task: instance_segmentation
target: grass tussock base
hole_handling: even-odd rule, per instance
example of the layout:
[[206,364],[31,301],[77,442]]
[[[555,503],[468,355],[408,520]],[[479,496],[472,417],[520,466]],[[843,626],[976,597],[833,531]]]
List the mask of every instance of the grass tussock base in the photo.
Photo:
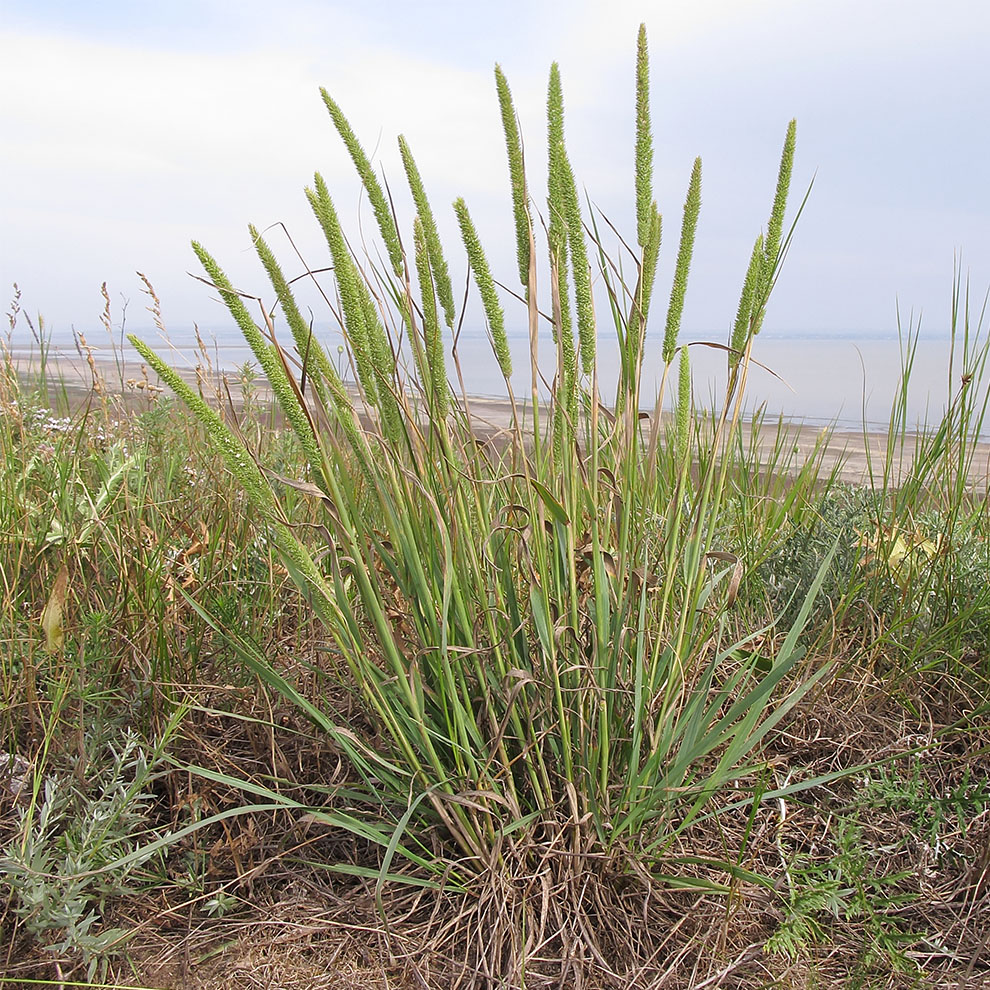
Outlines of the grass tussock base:
[[[984,943],[990,912],[990,823],[985,782],[990,760],[945,730],[960,698],[943,698],[934,683],[920,692],[931,704],[919,722],[879,684],[839,677],[811,703],[794,711],[768,756],[781,780],[795,764],[811,776],[844,775],[791,801],[767,803],[758,814],[723,815],[718,827],[695,832],[690,853],[713,859],[734,848],[747,868],[777,880],[773,889],[740,881],[728,897],[703,890],[675,890],[645,878],[609,872],[609,863],[574,865],[575,857],[544,855],[527,878],[519,870],[516,890],[501,885],[455,897],[394,887],[385,894],[385,924],[377,909],[373,882],[328,873],[324,864],[372,865],[375,851],[288,815],[238,816],[227,829],[207,828],[172,853],[179,862],[193,850],[209,866],[203,873],[204,896],[196,901],[180,878],[159,879],[155,894],[125,897],[110,917],[131,927],[127,964],[114,966],[121,984],[155,987],[219,987],[226,980],[287,988],[308,985],[348,988],[361,986],[442,987],[500,982],[482,967],[498,957],[506,973],[522,932],[536,932],[541,908],[548,911],[541,936],[524,955],[528,983],[535,986],[722,986],[844,986],[854,979],[867,987],[982,986],[989,972]],[[272,773],[260,754],[273,746],[286,759],[308,769],[334,763],[296,735],[292,711],[278,712],[267,740],[244,718],[246,691],[238,704],[214,702],[191,719],[183,755],[208,766],[254,765],[259,780]],[[195,784],[182,774],[168,803],[179,808],[195,797],[181,785],[192,785],[206,809],[244,804],[249,795]],[[7,974],[51,978],[51,964],[24,943],[25,959]],[[230,904],[220,917],[204,911],[204,903],[228,897]],[[590,933],[576,928],[576,917],[602,919]],[[578,913],[568,907],[574,895],[587,899]]]

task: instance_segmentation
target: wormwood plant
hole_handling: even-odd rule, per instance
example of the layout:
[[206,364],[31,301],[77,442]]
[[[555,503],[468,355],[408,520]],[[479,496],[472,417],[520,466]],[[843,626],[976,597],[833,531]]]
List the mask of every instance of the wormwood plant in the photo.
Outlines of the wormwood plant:
[[109,957],[120,953],[128,935],[124,930],[100,925],[105,900],[135,890],[139,868],[154,857],[157,850],[144,841],[148,833],[147,813],[151,796],[147,788],[154,777],[156,754],[149,760],[133,735],[127,735],[118,749],[110,748],[109,759],[90,761],[91,772],[84,791],[69,774],[48,777],[25,809],[19,809],[18,836],[7,845],[0,858],[5,884],[15,894],[14,911],[28,932],[35,936],[56,961],[84,963],[89,980],[105,968]]
[[861,830],[855,822],[842,820],[835,830],[835,850],[827,863],[815,862],[805,855],[796,855],[786,872],[789,889],[784,919],[766,944],[767,950],[796,958],[812,945],[826,941],[826,926],[838,920],[849,926],[855,924],[862,929],[863,952],[861,966],[866,970],[905,972],[917,971],[917,967],[905,950],[922,939],[921,935],[906,930],[897,912],[916,899],[916,894],[901,891],[897,885],[910,877],[909,873],[883,874],[876,869],[862,840]]
[[[646,33],[640,29],[636,75],[636,244],[610,257],[580,196],[565,143],[562,83],[555,64],[548,85],[548,197],[543,214],[530,195],[516,114],[505,74],[494,71],[509,164],[520,289],[532,346],[532,396],[516,397],[500,294],[466,203],[458,198],[453,208],[507,393],[511,426],[488,443],[465,395],[454,396],[443,337],[461,322],[429,198],[407,141],[398,141],[417,216],[403,239],[378,176],[338,104],[324,91],[323,100],[365,187],[382,239],[381,263],[350,248],[327,185],[318,173],[305,193],[326,238],[335,279],[326,303],[343,330],[357,388],[350,389],[304,319],[273,251],[253,226],[250,233],[277,300],[254,317],[215,259],[197,242],[193,249],[254,352],[309,463],[309,478],[283,478],[259,464],[234,432],[140,339],[131,342],[197,415],[253,504],[266,518],[281,559],[338,649],[347,681],[366,709],[371,729],[359,731],[322,698],[304,697],[254,645],[230,632],[245,662],[330,736],[360,780],[346,793],[347,812],[323,808],[322,819],[380,846],[379,883],[402,880],[461,893],[470,905],[469,952],[479,973],[500,978],[573,966],[573,947],[607,973],[650,954],[649,939],[631,951],[628,884],[646,893],[656,882],[718,890],[747,875],[729,854],[715,861],[684,843],[687,833],[753,792],[760,742],[825,671],[796,686],[791,678],[816,581],[790,630],[744,629],[732,608],[747,564],[718,542],[733,443],[750,356],[787,243],[783,228],[796,131],[788,126],[768,227],[755,243],[727,350],[731,372],[720,409],[696,421],[687,348],[678,342],[701,198],[701,161],[692,168],[659,354],[646,338],[663,230],[651,183],[653,167]],[[599,400],[593,264],[622,358],[614,411]],[[321,536],[314,546],[286,506],[301,491],[322,506]],[[550,399],[540,404],[537,338],[548,331],[557,348]],[[644,360],[666,367],[659,396],[641,394]],[[660,416],[669,372],[675,374],[673,423]],[[293,341],[276,338],[272,320],[277,307]],[[248,790],[277,803],[275,793],[251,783]]]

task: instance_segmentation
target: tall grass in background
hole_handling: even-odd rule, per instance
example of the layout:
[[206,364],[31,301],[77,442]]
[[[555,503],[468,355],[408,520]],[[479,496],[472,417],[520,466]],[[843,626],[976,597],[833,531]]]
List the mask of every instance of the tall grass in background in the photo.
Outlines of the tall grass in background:
[[900,328],[901,375],[892,402],[883,450],[874,455],[867,441],[867,485],[857,494],[861,514],[856,522],[862,582],[858,589],[846,588],[844,610],[869,616],[869,636],[874,652],[894,660],[897,668],[887,674],[912,676],[928,668],[965,680],[985,682],[990,671],[985,643],[990,632],[990,592],[985,577],[990,561],[987,548],[987,488],[990,465],[977,461],[978,441],[984,432],[989,398],[984,384],[990,345],[985,324],[987,299],[977,308],[957,263],[953,282],[946,367],[948,403],[922,424],[912,422],[908,413],[912,377],[921,321]]
[[[107,368],[93,359],[93,349],[80,337],[81,380],[48,358],[51,345],[42,323],[36,335],[37,351],[25,369],[0,342],[0,752],[50,753],[56,760],[83,748],[82,733],[97,751],[123,725],[154,738],[170,718],[182,685],[197,681],[203,651],[212,665],[217,655],[205,645],[212,632],[182,597],[193,589],[210,610],[230,612],[229,599],[236,596],[239,625],[257,630],[284,611],[277,566],[243,495],[225,490],[222,467],[204,444],[200,425],[144,375],[124,381],[121,361],[112,367],[121,388],[103,378]],[[281,440],[263,431],[260,419],[245,430],[277,467],[286,454]],[[9,313],[11,337],[24,317],[16,297]],[[45,757],[39,754],[36,772],[44,773]]]
[[891,639],[908,644],[912,668],[964,654],[974,638],[990,634],[990,595],[985,578],[987,564],[986,543],[976,535],[985,531],[987,466],[975,463],[976,441],[983,433],[990,396],[983,386],[990,346],[985,326],[987,298],[975,313],[969,285],[957,266],[953,285],[947,370],[947,406],[939,418],[908,438],[908,392],[920,325],[909,326],[902,335],[902,371],[900,387],[892,404],[886,452],[878,471],[871,476],[874,531],[865,541],[872,561],[884,564],[906,608],[892,620]]
[[[301,624],[284,592],[285,577],[245,497],[225,484],[225,468],[205,444],[200,425],[145,375],[125,380],[123,362],[102,366],[79,335],[80,377],[52,357],[50,336],[42,321],[29,321],[15,297],[9,311],[9,334],[0,341],[0,861],[4,906],[0,916],[0,973],[39,973],[30,964],[31,947],[41,949],[56,973],[104,973],[110,960],[126,951],[131,933],[109,922],[119,898],[171,885],[160,856],[172,813],[165,795],[174,792],[174,780],[164,780],[163,756],[177,746],[175,730],[188,712],[190,685],[215,684],[214,692],[236,691],[245,678],[203,619],[187,604],[187,594],[260,642]],[[266,428],[244,391],[239,428],[276,469],[298,461],[290,437]],[[9,344],[27,321],[36,345],[27,366],[18,361]],[[209,397],[215,376],[204,366],[197,385]],[[112,329],[106,291],[105,329]]]
[[[931,409],[920,424],[911,417],[914,364],[922,326],[914,320],[899,328],[900,374],[892,398],[886,430],[875,436],[864,430],[865,473],[858,485],[840,484],[834,474],[809,501],[799,497],[768,547],[754,584],[762,583],[771,611],[787,619],[810,586],[827,554],[836,549],[834,565],[823,587],[821,608],[828,611],[827,622],[814,621],[825,639],[859,669],[873,669],[887,689],[912,682],[904,697],[910,698],[925,671],[943,676],[944,684],[976,690],[976,699],[984,697],[990,670],[990,604],[987,496],[990,468],[980,439],[984,434],[988,403],[985,380],[990,344],[985,325],[986,301],[974,306],[968,283],[957,264],[950,307],[946,366],[949,398],[943,410]],[[804,468],[820,475],[811,458]]]
[[[303,710],[348,761],[357,779],[345,794],[346,810],[326,807],[320,817],[380,847],[379,879],[436,886],[467,898],[476,963],[491,974],[521,973],[552,958],[559,968],[579,941],[607,968],[615,961],[612,945],[636,911],[621,891],[657,883],[725,891],[743,875],[736,848],[709,858],[683,842],[690,830],[760,795],[760,743],[827,670],[823,665],[795,679],[803,628],[822,578],[816,575],[786,628],[753,625],[735,606],[742,582],[756,563],[729,540],[741,412],[750,357],[789,238],[784,226],[795,144],[795,124],[788,125],[767,227],[754,243],[726,353],[730,371],[726,392],[712,411],[694,408],[689,351],[678,339],[701,200],[701,160],[694,162],[684,203],[659,353],[647,343],[664,227],[652,190],[653,162],[646,34],[640,29],[636,69],[635,244],[613,257],[598,231],[609,222],[583,205],[565,142],[562,80],[552,66],[547,98],[548,200],[542,207],[531,199],[511,90],[499,67],[495,73],[510,172],[519,287],[531,338],[531,395],[514,394],[501,298],[466,202],[453,203],[467,261],[506,386],[512,426],[492,437],[450,383],[460,369],[446,367],[444,338],[465,318],[454,302],[446,253],[410,146],[398,141],[417,216],[401,236],[386,193],[341,108],[325,90],[322,98],[371,200],[383,251],[353,251],[329,190],[318,172],[306,194],[326,241],[335,278],[324,298],[342,327],[357,389],[349,389],[301,313],[273,250],[253,226],[251,236],[275,297],[254,312],[203,245],[193,249],[255,354],[307,462],[306,477],[287,477],[265,464],[203,399],[139,339],[131,343],[195,414],[267,528],[282,562],[334,645],[344,682],[368,715],[360,729],[327,699],[305,697],[250,638],[212,618],[253,672]],[[596,345],[603,313],[616,334],[622,357],[614,410],[600,402]],[[549,399],[541,404],[536,341],[549,333],[557,351]],[[643,395],[640,378],[645,361],[665,366],[660,395]],[[317,527],[298,508],[300,495],[318,511]],[[276,790],[239,783],[277,803]],[[276,311],[292,339],[275,334]],[[661,414],[669,392],[675,415]]]

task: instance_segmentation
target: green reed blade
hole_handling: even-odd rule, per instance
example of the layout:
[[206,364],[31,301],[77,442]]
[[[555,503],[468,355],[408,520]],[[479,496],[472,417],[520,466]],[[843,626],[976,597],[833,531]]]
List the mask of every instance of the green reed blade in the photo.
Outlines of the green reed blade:
[[455,309],[449,271],[444,255],[434,216],[418,169],[406,139],[401,135],[398,140],[400,152],[418,217],[422,225],[436,292],[444,312],[444,317],[448,327],[453,330],[455,315]]
[[440,423],[446,418],[449,408],[449,389],[446,372],[444,347],[439,324],[431,261],[425,228],[418,216],[414,228],[415,260],[421,295],[426,351],[426,367],[421,370],[421,375],[428,389],[434,417]]
[[454,206],[469,264],[481,297],[491,335],[494,351],[502,373],[506,380],[510,379],[512,371],[512,363],[504,323],[504,314],[497,295],[486,256],[464,200],[460,198],[454,202]]
[[638,242],[644,249],[651,243],[656,209],[652,193],[653,161],[653,144],[649,102],[649,61],[646,26],[641,23],[637,43],[636,82],[636,125],[635,176]]
[[756,239],[744,281],[730,342],[731,351],[728,356],[729,368],[735,367],[752,335],[756,317],[754,307],[757,303],[761,280],[762,267],[764,263],[764,243],[762,233]]
[[340,108],[325,89],[321,88],[321,94],[325,105],[337,130],[347,149],[363,184],[370,201],[396,277],[400,279],[404,278],[404,261],[398,234],[393,215],[381,186],[361,145]]
[[[783,224],[793,168],[793,163],[796,141],[796,120],[791,119],[788,126],[781,155],[775,192],[770,215],[767,226],[764,249],[764,259],[761,277],[760,295],[761,301],[769,296],[773,280],[777,273],[779,265]],[[753,333],[759,333],[758,324]]]
[[664,363],[669,365],[672,360],[676,349],[687,286],[701,201],[701,157],[695,159],[684,206],[680,239],[666,322],[662,354]]
[[516,233],[518,270],[522,285],[528,289],[529,281],[531,242],[531,226],[521,136],[509,86],[501,67],[495,65],[495,77],[510,174],[514,220]]

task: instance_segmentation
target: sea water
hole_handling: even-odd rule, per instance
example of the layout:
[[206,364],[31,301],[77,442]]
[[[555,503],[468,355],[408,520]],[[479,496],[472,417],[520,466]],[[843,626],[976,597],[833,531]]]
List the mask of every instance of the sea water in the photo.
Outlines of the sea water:
[[[763,406],[767,415],[818,425],[834,424],[842,430],[885,430],[899,389],[908,343],[894,332],[794,332],[765,330],[754,342],[745,403],[750,413]],[[920,428],[937,423],[962,384],[961,346],[957,350],[950,376],[950,342],[948,334],[931,333],[917,338],[909,381],[908,400],[908,428]],[[456,391],[461,387],[453,359],[455,353],[466,392],[474,396],[504,397],[507,389],[485,329],[464,327],[457,336],[456,353],[448,338],[448,372]],[[726,384],[727,357],[724,332],[694,330],[683,332],[678,342],[689,348],[696,405],[719,408]],[[237,330],[229,328],[199,329],[212,367],[237,372],[247,363],[258,365]],[[193,367],[204,360],[192,328],[170,328],[167,340],[157,329],[133,330],[177,367]],[[599,391],[607,403],[614,399],[619,363],[616,336],[603,334],[597,342]],[[644,349],[642,384],[643,408],[651,407],[664,373],[659,335],[649,334]],[[531,396],[530,343],[524,331],[508,336],[513,363],[512,386],[518,398]],[[539,343],[540,395],[547,396],[553,381],[557,349],[547,334]],[[353,378],[339,330],[315,333],[344,377]],[[139,360],[124,340],[98,340],[93,333],[87,338],[98,360],[108,360],[122,346],[125,361]],[[55,336],[51,341],[53,358],[78,364],[82,359],[71,336]],[[21,329],[9,345],[21,358],[37,349],[37,344]],[[675,360],[664,394],[675,395],[677,366]],[[981,403],[988,383],[976,380],[970,387],[982,388]]]

